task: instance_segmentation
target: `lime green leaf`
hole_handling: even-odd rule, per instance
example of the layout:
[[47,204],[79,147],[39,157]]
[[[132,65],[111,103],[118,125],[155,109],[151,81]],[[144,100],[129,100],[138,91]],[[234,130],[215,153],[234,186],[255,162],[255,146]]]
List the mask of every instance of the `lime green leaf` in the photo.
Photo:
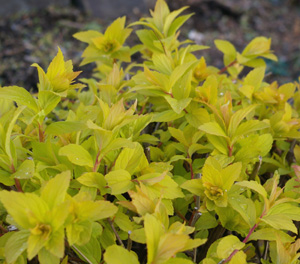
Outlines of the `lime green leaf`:
[[105,176],[106,182],[107,180],[108,185],[112,190],[112,194],[114,194],[115,195],[124,193],[133,188],[134,185],[132,181],[131,183],[131,176],[129,172],[125,170],[121,169],[117,170],[115,170],[111,172],[110,172],[106,175]]
[[247,264],[246,258],[247,260],[247,255],[242,251],[240,251],[236,253],[232,258],[229,263],[230,264]]
[[83,123],[79,121],[60,121],[52,123],[46,128],[45,133],[49,135],[60,135],[74,132],[81,131],[86,128],[86,125]]
[[106,185],[106,182],[104,177],[101,173],[95,172],[87,172],[85,173],[76,179],[78,181],[85,186],[90,187],[94,187],[98,189],[99,189],[102,193]]
[[101,253],[101,247],[99,242],[96,238],[92,237],[91,237],[90,241],[87,244],[83,245],[73,245],[72,247],[78,256],[79,257],[85,262],[87,262],[90,264],[99,264],[101,259],[102,254]]
[[219,50],[225,54],[232,55],[230,56],[235,56],[236,52],[236,50],[234,46],[228,41],[224,40],[215,40],[214,42],[218,50]]
[[245,197],[246,196],[240,195],[235,195],[233,196],[229,196],[229,204],[231,205],[233,209],[237,211],[249,226],[250,227],[251,227],[255,224],[256,220],[256,211],[255,206],[252,200]]
[[45,114],[46,115],[50,113],[57,105],[60,102],[61,98],[61,97],[55,93],[54,92],[45,90],[46,91],[39,91],[38,96],[38,101],[42,110],[44,110]]
[[27,179],[32,177],[34,172],[35,166],[33,160],[25,160],[18,168],[16,172],[13,175],[12,173],[12,177],[19,179]]
[[143,149],[141,145],[137,143],[134,144],[135,148],[124,148],[119,155],[115,163],[114,169],[116,170],[120,170],[121,169],[126,170],[131,174],[133,174],[138,171],[148,166],[148,162],[145,156]]
[[146,214],[144,219],[145,236],[146,234],[147,250],[148,262],[146,263],[152,263],[156,256],[156,255],[158,248],[160,238],[163,234],[163,227],[161,222],[156,218],[152,215]]
[[171,107],[174,112],[178,114],[180,114],[190,103],[192,99],[193,98],[187,98],[178,100],[173,98],[169,96],[164,96],[164,97]]
[[43,221],[45,216],[49,209],[47,204],[41,199],[36,195],[32,193],[22,193],[16,192],[0,191],[0,199],[9,214],[12,216],[16,223],[25,228],[33,228],[38,220]]
[[265,67],[258,67],[260,68],[256,68],[248,73],[244,80],[244,85],[249,85],[254,87],[254,91],[255,91],[259,88],[260,88],[262,82],[265,75]]
[[233,251],[242,249],[245,245],[244,243],[240,242],[240,241],[236,236],[230,235],[221,239],[217,247],[217,254],[219,258],[224,259],[228,258]]
[[55,177],[48,181],[46,185],[42,190],[41,194],[41,198],[47,203],[50,209],[52,209],[62,203],[65,199],[66,193],[70,183],[71,175],[70,171],[66,171],[62,173],[55,176]]
[[181,258],[172,258],[167,261],[163,263],[165,264],[191,264],[195,263],[191,261],[192,260]]
[[274,228],[278,230],[282,229],[285,230],[292,231],[293,233],[297,233],[297,229],[290,217],[287,216],[283,214],[278,214],[274,215],[270,215],[264,216],[261,220],[269,225]]
[[243,181],[241,182],[237,182],[236,184],[240,186],[246,187],[258,193],[264,197],[266,198],[267,197],[267,193],[263,186],[257,182],[255,181]]
[[104,260],[105,260],[107,264],[121,264],[126,263],[135,264],[139,264],[139,262],[137,256],[133,251],[129,251],[120,246],[116,245],[112,245],[106,249],[106,251],[104,254]]
[[257,107],[257,105],[251,105],[245,108],[241,109],[234,113],[230,120],[228,130],[229,135],[233,135],[241,122],[241,121]]
[[60,262],[60,258],[52,254],[47,250],[44,248],[40,250],[38,254],[39,263],[44,264],[59,264]]
[[184,116],[184,112],[182,112],[179,114],[172,110],[168,110],[164,111],[157,113],[154,114],[153,117],[152,121],[155,122],[169,122],[180,118]]
[[86,220],[95,221],[113,216],[117,212],[118,208],[114,205],[108,201],[95,201],[97,202],[89,201],[85,201],[80,204],[80,205],[78,209],[78,214],[82,219]]
[[178,140],[178,141],[186,146],[190,145],[189,144],[186,139],[184,135],[183,131],[179,130],[181,129],[172,128],[174,127],[169,127],[168,129],[169,131],[172,136],[173,137]]
[[284,243],[290,243],[294,241],[294,238],[282,231],[271,228],[264,228],[259,230],[258,230],[251,234],[249,240],[261,240],[276,241],[277,237],[280,237],[280,240]]
[[15,101],[18,105],[21,105],[26,106],[31,109],[35,112],[37,113],[38,111],[38,106],[35,100],[31,94],[24,88],[16,86],[8,86],[0,89],[0,97],[6,99]]
[[199,129],[209,134],[210,134],[223,137],[228,138],[226,134],[219,124],[215,122],[209,122],[200,126]]
[[198,179],[191,179],[193,180],[188,180],[181,185],[180,187],[187,190],[196,195],[199,195],[202,191],[203,193],[204,188],[202,182],[202,180]]
[[12,163],[13,160],[11,150],[11,134],[14,126],[19,116],[26,107],[25,106],[21,106],[23,107],[20,107],[15,111],[13,116],[10,122],[6,132],[5,139],[5,150]]
[[65,156],[74,164],[82,166],[87,166],[92,168],[94,165],[93,160],[89,152],[81,146],[79,145],[74,144],[70,144],[63,147],[59,150],[59,155],[64,156]]
[[79,32],[73,35],[73,37],[83,42],[85,42],[89,44],[93,43],[92,42],[92,39],[98,37],[103,36],[101,35],[104,35],[99,32],[94,30],[89,30],[87,31]]
[[17,259],[27,248],[27,241],[30,234],[30,231],[26,230],[23,230],[15,232],[13,234],[8,240],[5,246],[5,254],[6,260],[8,263],[12,263],[17,260]]

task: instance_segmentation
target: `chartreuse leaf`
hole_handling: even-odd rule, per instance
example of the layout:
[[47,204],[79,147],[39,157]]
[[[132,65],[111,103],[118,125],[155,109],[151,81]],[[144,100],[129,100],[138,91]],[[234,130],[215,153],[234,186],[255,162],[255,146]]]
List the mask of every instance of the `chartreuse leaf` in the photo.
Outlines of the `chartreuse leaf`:
[[15,178],[20,179],[28,179],[32,177],[34,173],[35,169],[35,165],[33,161],[34,160],[25,160],[18,168],[16,172],[13,174],[11,175]]
[[121,169],[119,170],[115,170],[111,172],[110,172],[106,175],[105,176],[106,182],[107,180],[108,185],[112,190],[112,194],[116,195],[121,194],[128,191],[129,190],[134,186],[133,182],[131,182],[131,176],[129,172],[125,170]]
[[200,126],[199,125],[199,129],[209,134],[219,136],[226,138],[228,138],[225,132],[217,122],[209,122],[204,124]]
[[81,245],[73,245],[72,247],[80,259],[81,258],[84,262],[88,262],[90,264],[97,264],[100,262],[102,254],[101,253],[101,247],[99,242],[96,238],[92,237],[91,237],[87,244]]
[[17,259],[27,248],[27,241],[30,234],[30,231],[28,230],[22,230],[20,231],[14,232],[8,240],[6,244],[5,245],[5,256],[6,260],[8,263],[12,263],[17,260]]
[[233,251],[242,249],[245,245],[245,244],[240,241],[236,236],[230,235],[229,236],[223,237],[219,242],[217,248],[217,256],[222,259],[224,259],[228,258]]
[[79,121],[57,121],[59,122],[52,123],[46,128],[45,133],[49,135],[61,135],[66,133],[70,133],[80,131],[87,127],[86,126],[85,124]]
[[177,114],[181,114],[181,113],[190,103],[192,99],[192,98],[179,99],[175,99],[169,96],[166,96],[164,97],[171,107],[173,111]]
[[79,145],[74,144],[70,144],[60,148],[59,153],[59,155],[64,156],[65,156],[74,164],[82,166],[87,166],[91,168],[94,166],[93,160],[89,152],[81,146]]
[[19,105],[22,106],[26,106],[32,110],[36,113],[38,112],[38,106],[33,96],[24,88],[16,86],[8,86],[0,89],[0,97],[3,98],[14,101]]
[[144,219],[144,225],[146,238],[147,248],[147,263],[149,264],[154,262],[158,249],[160,238],[164,233],[163,226],[161,222],[155,217],[153,215],[147,214],[146,214]]
[[49,209],[53,209],[56,206],[62,203],[65,199],[66,193],[70,183],[71,175],[70,171],[66,171],[49,180],[45,187],[42,190],[41,194],[41,198],[46,202],[49,207]]
[[46,91],[46,90],[44,91],[39,91],[38,96],[38,101],[41,108],[42,109],[44,110],[45,115],[49,114],[57,105],[60,102],[61,98],[59,95],[51,91]]
[[167,261],[163,263],[165,264],[191,264],[195,263],[191,261],[192,260],[181,258],[172,258]]
[[133,251],[129,251],[120,246],[116,245],[111,245],[113,246],[108,247],[105,252],[104,255],[104,260],[105,260],[107,264],[121,264],[126,263],[139,264],[139,262],[137,256]]
[[104,177],[101,173],[95,172],[86,172],[76,179],[79,182],[85,186],[90,187],[94,187],[98,189],[102,192],[106,192],[105,191],[106,182]]
[[280,240],[284,243],[293,242],[294,240],[294,238],[282,231],[272,228],[264,228],[259,230],[258,230],[251,234],[249,240],[261,240],[276,241],[279,236],[280,238]]
[[264,197],[265,198],[267,197],[267,193],[263,186],[258,183],[259,182],[253,181],[244,181],[240,182],[235,183],[240,186],[246,187],[258,193]]
[[141,145],[137,143],[135,143],[133,148],[124,148],[119,155],[115,163],[114,169],[117,170],[125,170],[132,174],[148,166],[148,162],[143,151],[143,149]]
[[38,258],[40,263],[43,264],[59,264],[60,262],[60,258],[56,256],[55,256],[48,251],[44,248],[40,250],[38,254]]

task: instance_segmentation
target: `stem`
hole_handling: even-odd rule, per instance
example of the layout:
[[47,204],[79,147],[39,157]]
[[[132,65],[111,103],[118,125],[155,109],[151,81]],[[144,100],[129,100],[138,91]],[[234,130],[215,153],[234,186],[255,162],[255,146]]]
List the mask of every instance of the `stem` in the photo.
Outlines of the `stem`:
[[[23,192],[21,184],[19,180],[20,179],[14,178],[16,188],[18,192]],[[11,167],[12,173],[15,173],[16,171],[16,170],[13,163],[12,162]]]
[[189,164],[191,176],[191,179],[194,179],[194,174],[192,165],[192,159],[191,158],[189,154],[187,154],[187,158],[190,159],[191,159],[191,162],[188,162]]
[[44,142],[45,138],[44,137],[44,130],[43,132],[41,124],[38,124],[39,132],[39,142]]
[[132,239],[131,241],[130,234],[133,232],[129,231],[128,230],[128,234],[127,249],[129,251],[131,251],[132,245]]
[[100,155],[100,149],[97,154],[93,169],[93,172],[97,172],[99,166],[101,161],[101,160],[102,159],[98,160]]
[[233,145],[232,148],[229,144],[228,146],[228,156],[231,157],[232,155],[233,149]]
[[222,74],[223,73],[229,68],[238,62],[236,61],[238,60],[235,60],[223,68],[218,72],[218,74]]
[[116,236],[119,243],[124,249],[125,247],[118,233],[113,224],[112,220],[109,218],[107,219],[113,231]]
[[255,163],[254,168],[249,178],[249,180],[254,180],[256,175],[258,175],[258,173],[261,167],[262,162],[262,158],[263,157],[259,156],[259,161]]
[[[247,243],[251,235],[257,227],[259,225],[260,221],[260,220],[265,214],[265,210],[264,210],[261,215],[258,221],[249,231],[249,232],[245,238],[242,242],[245,244]],[[223,263],[226,263],[230,261],[233,257],[239,250],[237,250],[237,249],[233,251],[230,255]]]

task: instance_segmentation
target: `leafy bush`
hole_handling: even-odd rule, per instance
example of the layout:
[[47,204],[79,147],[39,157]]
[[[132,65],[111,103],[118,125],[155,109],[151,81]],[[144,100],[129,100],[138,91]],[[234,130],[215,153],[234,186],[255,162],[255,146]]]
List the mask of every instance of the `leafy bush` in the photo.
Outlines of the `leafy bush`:
[[[180,15],[187,7],[171,12],[163,0],[159,0],[151,16],[125,27],[125,17],[116,19],[103,34],[92,30],[77,33],[73,36],[88,45],[84,51],[82,64],[95,63],[94,78],[75,80],[81,72],[74,72],[71,60],[66,62],[60,49],[46,71],[36,64],[31,65],[37,68],[39,78],[38,93],[31,94],[21,87],[9,86],[0,88],[0,141],[1,223],[0,254],[2,263],[24,263],[38,258],[39,263],[101,263],[114,264],[121,263],[176,264],[201,263],[205,264],[228,263],[298,263],[300,243],[298,235],[300,216],[300,147],[297,140],[300,136],[300,100],[299,83],[289,83],[279,86],[276,81],[270,84],[264,81],[266,66],[264,59],[277,60],[270,48],[271,40],[264,37],[256,37],[240,54],[232,44],[224,40],[216,40],[215,45],[224,57],[224,68],[220,69],[207,65],[204,56],[199,59],[192,53],[209,48],[179,38],[179,28],[191,15]],[[130,47],[123,44],[137,25],[139,29],[135,32],[142,44]],[[139,52],[144,63],[131,62],[132,55]],[[244,77],[241,73],[245,69],[251,69]]]

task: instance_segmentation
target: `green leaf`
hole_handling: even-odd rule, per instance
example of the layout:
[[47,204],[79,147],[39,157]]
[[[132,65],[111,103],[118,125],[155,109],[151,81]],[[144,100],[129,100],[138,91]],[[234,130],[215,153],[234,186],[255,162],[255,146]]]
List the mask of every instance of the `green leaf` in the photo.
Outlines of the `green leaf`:
[[255,224],[256,220],[256,211],[255,206],[252,200],[245,197],[246,196],[240,195],[235,195],[233,196],[229,196],[229,204],[231,205],[233,209],[237,211],[249,226],[250,227],[251,227]]
[[79,121],[60,121],[52,123],[46,128],[45,133],[49,135],[60,135],[84,130],[86,127],[87,126],[83,123]]
[[47,203],[50,209],[53,209],[60,204],[65,200],[66,193],[70,183],[71,175],[70,171],[66,171],[62,173],[57,175],[53,178],[48,181],[46,185],[42,190],[41,194],[41,198]]
[[133,251],[129,251],[122,247],[117,245],[113,245],[109,247],[108,247],[105,252],[104,255],[104,260],[105,260],[107,264],[121,264],[126,263],[135,264],[139,264],[139,262],[137,256]]
[[6,99],[15,101],[18,105],[21,105],[26,106],[31,109],[35,112],[37,113],[38,111],[38,106],[35,100],[31,94],[24,88],[16,86],[8,86],[0,89],[0,97]]
[[222,259],[224,259],[228,258],[233,251],[242,249],[245,245],[244,243],[240,242],[240,241],[236,236],[230,235],[229,236],[223,237],[218,244],[217,249],[217,256]]
[[179,114],[172,110],[167,110],[165,111],[164,111],[157,113],[154,114],[153,117],[152,121],[155,122],[168,122],[173,121],[180,118],[184,116],[184,112],[182,112]]
[[254,87],[254,91],[256,91],[260,87],[265,75],[265,67],[258,67],[248,73],[244,80],[244,85],[249,85]]
[[5,246],[5,254],[6,260],[8,263],[12,263],[17,260],[17,259],[27,248],[27,241],[30,234],[30,231],[28,230],[23,230],[15,232],[13,234],[8,240]]
[[175,257],[177,258],[172,258],[165,262],[163,263],[166,264],[192,264],[195,262],[190,261],[192,260],[181,258],[179,258]]
[[249,238],[249,240],[261,240],[276,241],[277,237],[280,237],[280,240],[284,243],[290,243],[294,241],[294,238],[282,231],[271,228],[265,228],[258,230],[251,234]]
[[102,254],[101,255],[101,251],[102,253],[100,244],[96,238],[92,237],[91,237],[90,241],[87,244],[83,245],[76,245],[72,246],[72,247],[76,253],[84,262],[88,262],[90,264],[99,264]]
[[192,99],[193,98],[188,98],[177,100],[179,99],[175,99],[169,96],[164,96],[164,97],[171,107],[174,112],[178,114],[180,114],[190,103]]
[[246,187],[258,193],[264,197],[265,198],[267,197],[267,193],[263,186],[257,182],[255,181],[243,181],[241,182],[237,182],[236,184],[240,186]]
[[131,175],[140,170],[148,166],[148,162],[143,151],[143,149],[141,145],[137,143],[135,143],[135,148],[124,148],[121,152],[116,160],[114,168],[116,170],[124,170],[128,171]]
[[199,129],[209,134],[219,136],[226,138],[228,138],[226,134],[219,124],[215,122],[209,122],[200,126]]
[[104,192],[104,189],[106,185],[106,182],[104,177],[101,173],[95,172],[87,172],[85,173],[76,179],[79,182],[85,186],[90,187],[94,187],[98,189],[102,192]]
[[152,263],[156,256],[156,255],[158,248],[160,238],[163,234],[164,233],[162,223],[156,218],[152,215],[146,214],[144,220],[145,236],[146,234],[147,250],[148,262],[146,263]]
[[18,168],[16,172],[13,175],[12,173],[12,177],[19,179],[27,179],[32,178],[35,170],[35,165],[33,160],[25,160]]
[[10,122],[6,132],[5,139],[5,149],[6,153],[10,159],[11,162],[13,162],[13,159],[11,151],[11,136],[13,129],[14,126],[19,116],[26,107],[25,106],[21,106],[23,107],[20,107],[15,111],[13,116]]
[[198,179],[191,179],[193,180],[188,180],[183,183],[180,187],[187,190],[192,193],[196,195],[198,195],[203,192],[204,188],[202,182],[202,180]]
[[258,105],[251,105],[245,108],[241,109],[234,113],[230,120],[228,130],[229,135],[232,136],[235,132],[242,120],[254,110],[257,106]]
[[133,188],[134,185],[132,181],[131,183],[131,176],[129,172],[125,170],[121,169],[117,170],[115,170],[111,172],[110,172],[106,175],[105,176],[106,182],[107,180],[108,185],[112,190],[112,194],[115,195],[121,194],[124,193]]
[[183,131],[179,130],[181,129],[172,128],[174,127],[169,127],[168,129],[171,135],[181,143],[185,145],[185,146],[189,146],[189,144],[186,139],[184,135]]
[[38,256],[39,263],[44,264],[59,264],[60,262],[60,258],[50,253],[49,251],[44,248],[43,248],[39,251]]
[[46,91],[46,90],[44,91],[39,91],[38,96],[38,101],[41,108],[45,113],[45,115],[49,114],[57,105],[60,102],[61,98],[60,96],[55,93],[51,91]]
[[59,155],[64,156],[65,156],[74,164],[82,166],[87,166],[91,168],[94,166],[93,160],[89,152],[80,145],[72,144],[70,144],[63,147],[59,150]]
[[296,227],[293,222],[291,218],[283,214],[277,214],[275,215],[270,215],[264,216],[261,220],[269,225],[274,228],[278,230],[283,229],[281,230],[286,230],[291,231],[296,234],[298,232]]

